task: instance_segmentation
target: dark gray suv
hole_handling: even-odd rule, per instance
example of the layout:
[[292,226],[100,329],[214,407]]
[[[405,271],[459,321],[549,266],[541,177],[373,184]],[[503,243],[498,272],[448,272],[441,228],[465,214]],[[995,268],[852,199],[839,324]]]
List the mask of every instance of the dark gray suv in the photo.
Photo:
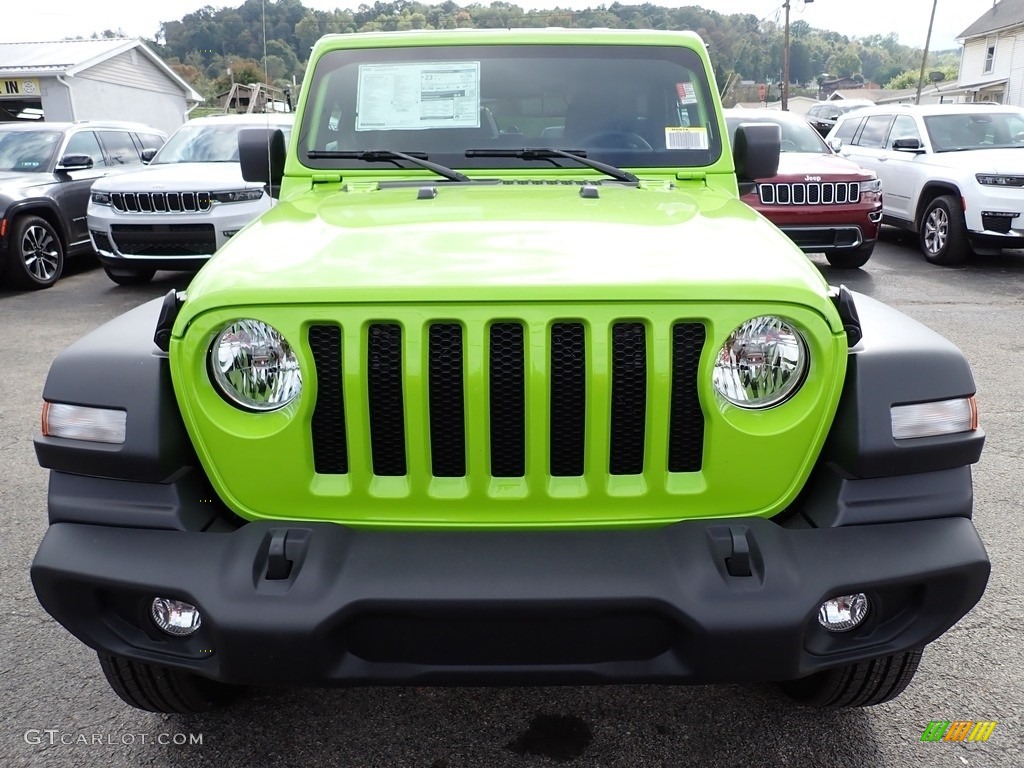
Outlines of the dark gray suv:
[[874,102],[862,99],[840,99],[826,101],[816,104],[810,108],[805,117],[822,137],[826,136],[837,121],[840,116],[856,109],[874,106]]
[[96,179],[120,171],[139,167],[166,141],[167,135],[158,129],[131,123],[88,121],[65,123],[39,121],[31,123],[0,123],[0,277],[9,287],[28,289],[49,288],[61,277],[66,256],[93,252],[86,225],[86,214],[91,186]]

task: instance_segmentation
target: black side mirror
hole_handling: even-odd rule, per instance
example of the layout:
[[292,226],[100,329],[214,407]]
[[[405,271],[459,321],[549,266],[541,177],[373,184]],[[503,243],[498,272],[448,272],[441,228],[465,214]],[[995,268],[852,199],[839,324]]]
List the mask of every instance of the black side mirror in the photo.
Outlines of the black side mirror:
[[919,138],[915,137],[906,137],[895,139],[892,144],[892,148],[897,151],[918,152],[924,151],[923,145]]
[[239,151],[239,159],[244,180],[251,182],[263,182],[271,196],[277,198],[283,176],[286,152],[284,132],[277,128],[254,128],[241,130],[238,137]]
[[736,128],[733,144],[733,157],[739,182],[750,182],[760,179],[772,178],[777,175],[781,149],[781,126],[771,123],[743,123]]
[[145,164],[149,164],[157,152],[157,148],[144,148],[140,154],[141,162]]
[[70,171],[91,169],[93,166],[93,160],[89,155],[81,154],[68,154],[63,156],[57,166],[57,171]]

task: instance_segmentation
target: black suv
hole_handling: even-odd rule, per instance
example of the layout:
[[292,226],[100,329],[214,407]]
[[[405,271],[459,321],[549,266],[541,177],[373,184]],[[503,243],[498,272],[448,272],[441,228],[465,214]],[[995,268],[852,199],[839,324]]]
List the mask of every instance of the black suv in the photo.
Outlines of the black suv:
[[827,135],[838,120],[839,116],[860,108],[874,106],[872,101],[861,99],[841,99],[822,102],[811,107],[805,117],[818,132],[823,137]]
[[97,178],[138,166],[166,141],[167,135],[158,129],[130,123],[84,121],[73,123],[46,122],[0,124],[0,273],[9,287],[40,289],[52,286],[61,276],[66,256],[93,252],[86,225],[86,211],[92,184]]

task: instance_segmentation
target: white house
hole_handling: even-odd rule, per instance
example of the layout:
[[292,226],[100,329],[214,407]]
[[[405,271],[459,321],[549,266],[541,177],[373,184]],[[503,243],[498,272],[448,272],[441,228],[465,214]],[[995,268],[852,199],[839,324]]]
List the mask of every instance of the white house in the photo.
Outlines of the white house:
[[957,88],[966,101],[989,101],[1018,106],[1024,105],[1024,0],[1000,0],[956,37],[963,46]]
[[31,117],[55,121],[72,121],[88,119],[125,120],[147,124],[171,132],[188,119],[188,112],[204,99],[139,39],[85,39],[54,42],[0,43],[0,121]]

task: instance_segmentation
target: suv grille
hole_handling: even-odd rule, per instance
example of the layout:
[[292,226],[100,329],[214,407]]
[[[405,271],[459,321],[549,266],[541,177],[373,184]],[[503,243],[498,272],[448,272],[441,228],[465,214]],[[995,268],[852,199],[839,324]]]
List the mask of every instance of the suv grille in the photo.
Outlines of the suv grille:
[[167,213],[200,212],[210,211],[212,205],[210,192],[165,192],[113,193],[111,199],[113,208],[122,213]]
[[129,255],[162,256],[208,256],[214,253],[217,247],[215,227],[211,224],[170,224],[124,225],[116,224],[111,226],[111,237],[118,253]]
[[828,205],[857,203],[860,198],[860,182],[807,182],[805,183],[764,183],[758,184],[759,201],[765,205]]
[[[465,324],[450,321],[427,323],[421,339],[409,339],[407,330],[395,322],[380,321],[366,325],[355,338],[334,323],[310,326],[308,338],[317,377],[317,398],[311,424],[315,472],[340,475],[349,473],[346,413],[353,409],[367,413],[373,475],[400,476],[408,474],[407,443],[430,446],[433,477],[465,477],[474,462],[497,478],[523,478],[529,469],[558,477],[577,477],[593,471],[616,475],[638,475],[647,471],[698,472],[703,462],[704,419],[698,398],[697,369],[706,334],[703,323],[676,322],[663,329],[634,319],[596,328],[568,318],[547,324],[542,348],[530,335],[533,327],[517,321]],[[650,467],[645,452],[653,418],[665,418],[669,418],[667,467]],[[603,468],[585,466],[588,444],[604,440],[608,462]],[[467,397],[486,400],[486,428],[467,419]],[[540,381],[548,392],[547,413],[537,413],[530,403]],[[539,455],[537,441],[547,441],[548,467],[529,467],[528,457]],[[478,367],[466,361],[474,347],[485,355]],[[362,350],[343,350],[344,341],[356,338]],[[343,360],[365,368],[361,371],[343,371]],[[429,391],[420,399],[419,386],[425,377]],[[543,366],[531,356],[543,354]]]

